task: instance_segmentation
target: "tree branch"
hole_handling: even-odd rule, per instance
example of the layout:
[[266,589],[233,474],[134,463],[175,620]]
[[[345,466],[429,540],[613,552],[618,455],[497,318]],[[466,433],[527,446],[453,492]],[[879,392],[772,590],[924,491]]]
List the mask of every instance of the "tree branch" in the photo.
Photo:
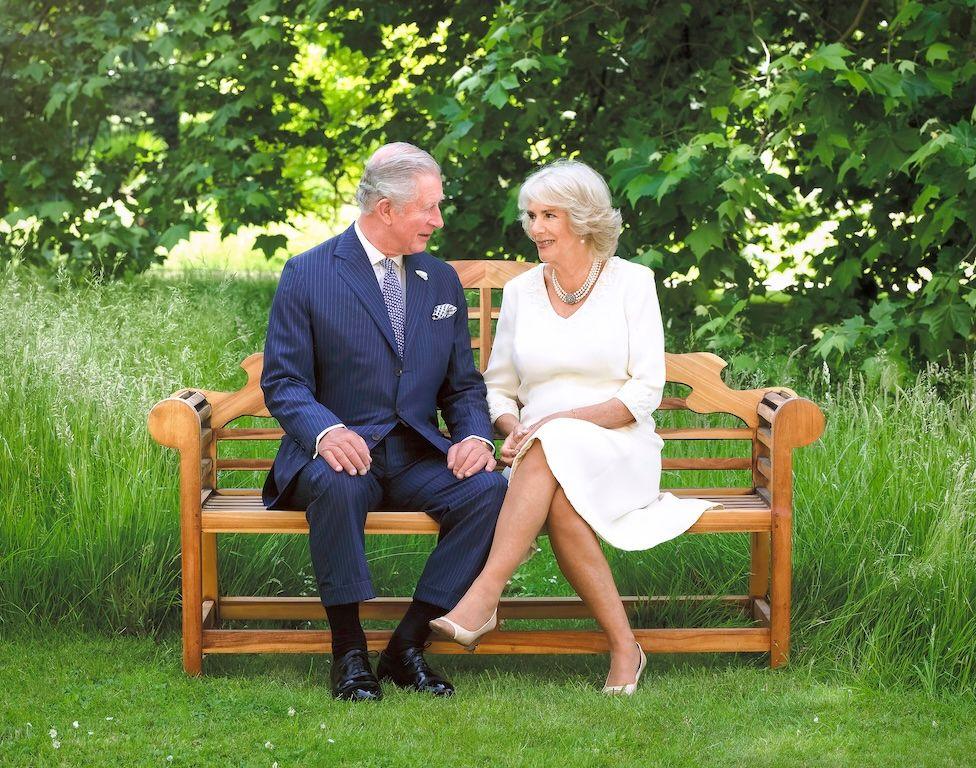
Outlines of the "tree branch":
[[870,1],[871,0],[863,0],[854,19],[848,28],[841,36],[837,42],[842,43],[854,33],[860,23]]

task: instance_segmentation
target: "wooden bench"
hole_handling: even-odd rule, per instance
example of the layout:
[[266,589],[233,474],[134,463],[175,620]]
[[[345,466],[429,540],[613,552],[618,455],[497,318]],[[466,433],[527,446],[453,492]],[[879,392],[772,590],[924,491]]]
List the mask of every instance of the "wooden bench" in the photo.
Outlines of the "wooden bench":
[[[673,493],[721,501],[725,508],[705,512],[690,533],[750,533],[750,572],[747,594],[689,598],[624,596],[628,610],[661,601],[714,599],[743,610],[751,626],[724,628],[635,628],[636,637],[648,652],[768,652],[773,668],[787,662],[790,636],[793,450],[817,440],[825,423],[818,406],[784,388],[732,390],[720,378],[726,362],[711,353],[667,354],[667,380],[691,388],[686,397],[665,397],[660,410],[686,410],[701,414],[731,414],[738,419],[734,427],[659,428],[665,441],[749,441],[752,456],[737,458],[664,458],[664,470],[747,470],[752,482],[741,487],[671,489]],[[324,653],[331,647],[329,631],[298,629],[227,629],[221,622],[236,620],[324,620],[325,612],[317,597],[224,596],[219,589],[217,557],[219,534],[308,534],[304,511],[268,511],[257,489],[221,488],[220,472],[231,470],[269,470],[272,459],[220,459],[217,447],[224,441],[280,439],[281,429],[233,427],[234,421],[244,416],[269,417],[259,383],[263,356],[255,353],[242,362],[248,382],[234,393],[185,388],[153,406],[148,418],[149,430],[157,442],[180,452],[183,660],[186,674],[200,675],[204,654],[277,652]],[[586,618],[589,614],[579,598],[503,598],[499,612],[501,627],[483,639],[476,653],[594,653],[607,651],[603,633],[593,630],[513,630],[505,627],[507,619]],[[493,299],[507,280],[534,265],[508,262],[452,261],[465,288],[477,290],[478,301],[468,312],[480,333],[471,340],[483,371],[492,345],[492,321],[499,316]],[[423,512],[375,511],[367,515],[367,534],[437,534],[437,524]],[[378,598],[363,604],[361,614],[366,619],[398,620],[409,602],[409,598]],[[390,631],[368,631],[370,649],[384,648]],[[435,640],[429,649],[434,653],[463,653],[459,645]]]

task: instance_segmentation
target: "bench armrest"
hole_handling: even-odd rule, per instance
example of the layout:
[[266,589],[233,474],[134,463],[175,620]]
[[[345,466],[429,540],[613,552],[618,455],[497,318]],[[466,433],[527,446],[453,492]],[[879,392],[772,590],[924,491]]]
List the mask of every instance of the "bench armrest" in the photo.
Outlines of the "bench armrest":
[[794,449],[808,445],[817,440],[824,432],[825,420],[822,411],[815,403],[788,390],[774,390],[767,391],[756,409],[759,420],[756,437],[756,456],[754,468],[754,481],[760,495],[767,496],[774,515],[789,516],[792,512],[792,488],[793,484],[792,453]]
[[213,486],[214,465],[211,455],[213,437],[210,425],[211,407],[203,393],[196,390],[182,390],[152,406],[148,418],[148,429],[153,438],[160,444],[178,451],[180,455],[180,480],[181,516],[194,509],[199,514],[205,487],[209,493]]

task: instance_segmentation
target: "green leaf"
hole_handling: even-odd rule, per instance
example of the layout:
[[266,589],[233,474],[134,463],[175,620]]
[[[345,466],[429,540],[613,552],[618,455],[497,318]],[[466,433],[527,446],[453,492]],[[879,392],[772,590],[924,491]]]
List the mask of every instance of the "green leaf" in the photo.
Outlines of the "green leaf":
[[886,94],[896,97],[900,97],[904,95],[902,84],[904,78],[889,64],[883,64],[876,67],[868,76],[868,78],[876,92],[880,94]]
[[259,21],[262,16],[270,15],[275,9],[277,5],[276,0],[257,0],[257,2],[252,2],[248,7],[245,13],[251,22],[255,23]]
[[754,148],[747,144],[737,144],[728,152],[728,160],[730,163],[743,162],[752,162],[755,158]]
[[858,95],[868,87],[868,83],[864,76],[855,70],[845,70],[838,73],[835,78],[834,82],[839,84],[845,82],[851,85],[855,90]]
[[658,191],[665,178],[661,175],[640,174],[629,182],[624,189],[624,191],[631,205],[634,206],[638,200],[644,197],[656,196]]
[[956,300],[948,303],[948,320],[951,326],[960,337],[968,338],[973,326],[973,314],[969,307],[962,301]]
[[47,219],[53,222],[60,222],[64,217],[72,212],[73,206],[70,202],[62,200],[45,202],[39,205],[37,209],[37,215],[41,218]]
[[925,58],[931,65],[939,61],[948,61],[950,58],[950,54],[953,50],[952,46],[941,42],[937,42],[929,46],[926,52]]
[[267,259],[271,259],[279,249],[286,247],[288,240],[286,236],[282,234],[276,234],[272,235],[266,234],[260,234],[255,241],[255,249],[261,250]]
[[677,186],[684,177],[685,173],[668,173],[664,178],[656,194],[656,200],[659,203],[667,192],[671,189]]
[[921,14],[924,9],[922,4],[913,0],[911,0],[903,5],[893,20],[891,26],[893,27],[903,27],[909,24],[913,21]]
[[178,243],[188,238],[191,230],[189,225],[183,224],[174,224],[162,233],[159,239],[158,244],[165,249],[170,250]]
[[56,113],[59,108],[64,102],[66,97],[66,92],[62,89],[58,89],[56,85],[52,90],[51,94],[44,108],[43,113],[45,118],[49,118]]
[[711,250],[718,248],[722,245],[723,240],[721,228],[717,222],[706,222],[697,225],[689,235],[685,237],[685,242],[691,249],[698,261]]
[[518,88],[519,82],[516,75],[512,74],[509,74],[499,80],[503,88],[507,90],[512,90]]
[[844,59],[853,55],[853,53],[840,43],[835,43],[818,47],[804,62],[807,66],[815,71],[820,72],[825,69],[834,70],[846,70],[847,66]]
[[22,78],[31,80],[35,82],[41,82],[47,76],[50,71],[50,67],[44,62],[38,61],[34,61],[16,71],[16,76]]
[[539,69],[540,65],[538,59],[531,57],[524,57],[511,64],[513,68],[525,73],[533,69]]
[[932,139],[924,144],[904,161],[902,165],[903,170],[908,168],[913,165],[920,164],[936,153],[943,149],[948,145],[955,142],[955,137],[949,133],[940,133]]
[[869,266],[874,264],[880,256],[887,252],[887,247],[884,241],[879,240],[871,245],[861,256],[860,260],[864,265]]
[[927,185],[919,195],[912,207],[912,213],[916,218],[922,215],[928,203],[935,198],[939,196],[941,189],[935,185]]
[[714,119],[723,124],[727,121],[729,110],[727,106],[715,106],[710,109],[710,113],[713,118]]
[[739,205],[734,201],[730,199],[727,199],[718,205],[717,209],[719,214],[720,219],[724,218],[731,222],[733,222],[741,209]]
[[768,99],[766,104],[768,113],[772,116],[778,112],[786,114],[793,102],[794,94],[787,92],[779,92],[774,94]]
[[955,71],[948,71],[929,69],[926,73],[926,77],[939,92],[947,96],[951,96],[952,94],[956,79]]
[[846,291],[847,289],[862,272],[862,265],[859,258],[847,258],[838,265],[835,266],[830,275],[832,284],[837,286],[842,291]]
[[508,102],[508,93],[501,81],[495,80],[485,93],[485,99],[494,106],[499,109],[505,106]]

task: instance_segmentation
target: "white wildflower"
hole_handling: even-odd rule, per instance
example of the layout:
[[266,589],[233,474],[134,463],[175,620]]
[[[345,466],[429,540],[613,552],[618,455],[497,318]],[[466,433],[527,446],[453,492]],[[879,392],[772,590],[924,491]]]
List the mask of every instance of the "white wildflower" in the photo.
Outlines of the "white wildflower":
[[266,741],[264,745],[266,749],[273,749],[273,745],[271,741]]
[[331,738],[329,738],[327,739],[328,743],[333,744],[335,743],[335,740]]
[[90,736],[91,736],[95,733],[91,730],[90,730],[86,733]]
[[56,729],[52,728],[49,731],[49,735],[51,739],[56,739],[58,735],[58,733]]
[[931,724],[933,728],[937,728],[938,726],[937,721],[935,720],[933,720]]
[[52,747],[55,749],[59,749],[61,745],[60,741],[56,739],[52,741]]
[[279,765],[277,761],[274,761],[271,768],[279,768]]
[[173,755],[171,754],[166,757],[167,762],[172,762],[173,760]]
[[326,728],[326,724],[323,722],[324,723],[320,723],[320,730],[324,730]]
[[813,720],[814,723],[819,723],[819,716],[815,716]]
[[296,712],[295,708],[290,706],[287,712],[288,716],[291,717],[295,716]]
[[108,721],[113,721],[115,717],[111,716],[106,716],[105,720]]
[[79,727],[79,723],[77,720],[72,722],[72,726],[74,729],[78,729]]

